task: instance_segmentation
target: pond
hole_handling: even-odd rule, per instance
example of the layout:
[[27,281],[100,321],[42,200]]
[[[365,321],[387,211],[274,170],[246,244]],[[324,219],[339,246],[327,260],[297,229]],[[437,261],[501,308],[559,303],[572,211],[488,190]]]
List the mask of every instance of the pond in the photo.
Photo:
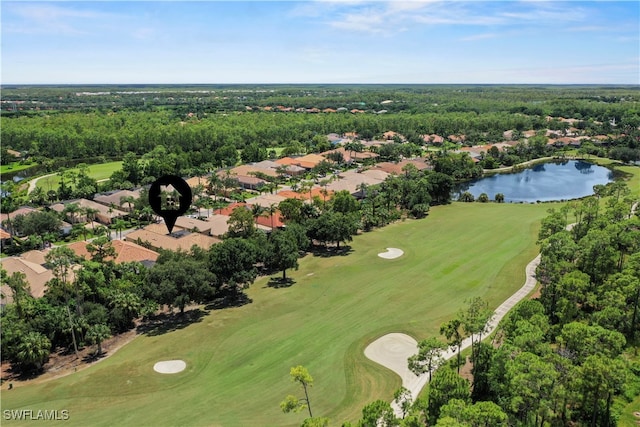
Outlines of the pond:
[[458,195],[465,191],[469,191],[476,198],[482,193],[486,193],[493,201],[496,193],[503,193],[506,202],[522,202],[553,201],[574,199],[588,196],[593,194],[593,186],[597,184],[606,184],[613,181],[613,172],[607,168],[579,160],[560,161],[538,164],[516,173],[497,174],[464,184],[458,190]]

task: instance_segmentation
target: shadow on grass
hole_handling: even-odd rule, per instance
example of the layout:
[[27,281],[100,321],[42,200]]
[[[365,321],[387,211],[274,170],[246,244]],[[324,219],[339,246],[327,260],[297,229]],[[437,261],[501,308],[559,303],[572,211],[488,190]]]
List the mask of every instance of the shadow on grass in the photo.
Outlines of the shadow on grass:
[[198,308],[193,310],[187,311],[183,313],[165,313],[153,316],[148,319],[142,324],[137,327],[137,333],[144,334],[150,336],[156,336],[184,328],[192,324],[202,321],[207,312]]
[[12,366],[6,371],[6,376],[7,377],[3,376],[1,383],[8,382],[10,386],[9,390],[13,388],[11,384],[11,380],[18,381],[23,381],[35,379],[45,372],[45,370],[41,368],[37,369],[32,367],[30,368],[25,368],[18,366]]
[[90,353],[82,358],[83,362],[87,363],[91,363],[96,361],[106,356],[106,351],[102,351],[98,354],[94,352]]
[[267,283],[267,287],[276,288],[286,288],[292,286],[295,282],[296,281],[290,278],[283,279],[282,277],[271,277]]
[[248,297],[245,293],[242,293],[231,296],[226,296],[215,299],[209,303],[205,306],[205,310],[218,310],[222,309],[236,307],[240,307],[252,303],[252,299]]
[[352,253],[353,249],[348,244],[339,248],[333,246],[329,247],[319,246],[314,246],[308,251],[314,256],[321,257],[325,258],[337,256],[346,256]]

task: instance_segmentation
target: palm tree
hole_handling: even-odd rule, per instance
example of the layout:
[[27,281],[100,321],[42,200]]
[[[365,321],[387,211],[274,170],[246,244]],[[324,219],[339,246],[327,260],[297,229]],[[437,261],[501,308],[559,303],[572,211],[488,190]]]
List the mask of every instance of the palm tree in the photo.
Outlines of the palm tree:
[[97,345],[95,356],[102,354],[102,349],[101,345],[103,341],[111,336],[111,332],[108,326],[103,324],[93,324],[88,330],[86,334],[86,339],[91,343]]
[[114,225],[119,234],[120,239],[122,239],[122,231],[126,226],[126,225],[125,221],[119,218],[115,221]]
[[136,198],[130,195],[128,196],[124,196],[120,197],[120,206],[121,206],[125,203],[127,203],[128,207],[128,212],[132,212],[132,204],[135,203],[136,199]]
[[266,211],[269,215],[271,220],[271,227],[273,231],[274,225],[273,217],[276,212],[278,212],[278,205],[274,203],[271,203],[267,209],[266,207]]
[[64,207],[63,212],[64,214],[69,215],[71,219],[71,223],[74,224],[75,222],[75,215],[81,211],[81,209],[78,203],[69,203]]
[[86,217],[88,221],[91,221],[92,225],[92,229],[95,235],[95,222],[96,214],[99,213],[99,210],[89,207],[85,207],[83,210]]
[[210,209],[212,208],[214,204],[213,200],[209,197],[203,197],[202,200],[205,208],[207,208],[207,217],[210,217]]
[[209,176],[208,181],[207,190],[210,194],[214,195],[214,201],[217,201],[217,193],[220,189],[222,184],[220,178],[216,173],[213,173]]
[[261,205],[255,204],[251,207],[252,216],[254,217],[255,224],[256,223],[257,225],[257,219],[263,214],[265,210]]
[[12,298],[17,310],[18,318],[23,319],[23,307],[22,302],[24,298],[28,298],[30,295],[30,288],[28,282],[27,282],[25,273],[21,272],[15,272],[11,275],[5,274],[5,270],[2,270],[3,274],[2,284],[6,284],[12,291]]
[[34,365],[39,371],[48,358],[51,348],[51,343],[47,337],[37,332],[32,331],[23,336],[17,348],[17,357],[20,362],[26,365]]
[[197,200],[192,201],[192,206],[197,212],[198,216],[200,216],[200,209],[205,207],[205,203],[203,199],[201,198],[195,199]]
[[148,206],[143,207],[140,212],[141,216],[145,218],[147,223],[150,223],[153,219],[154,212],[152,208],[151,207],[147,205]]

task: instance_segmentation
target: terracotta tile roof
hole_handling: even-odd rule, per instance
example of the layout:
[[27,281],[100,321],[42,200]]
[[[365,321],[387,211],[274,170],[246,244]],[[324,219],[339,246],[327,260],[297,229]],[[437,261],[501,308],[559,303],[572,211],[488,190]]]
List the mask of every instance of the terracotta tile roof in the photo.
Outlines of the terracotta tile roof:
[[325,198],[330,199],[334,192],[327,188],[327,193],[326,197],[323,193],[323,188],[315,186],[311,190],[311,196],[308,191],[304,192],[298,192],[290,190],[284,190],[277,193],[278,196],[285,198],[291,198],[303,200],[307,200],[312,199],[317,196],[323,199]]
[[246,207],[247,205],[246,203],[242,203],[238,202],[239,203],[232,203],[226,207],[220,209],[216,209],[215,213],[218,214],[223,215],[230,216],[234,209],[238,207]]
[[13,220],[16,216],[21,215],[25,215],[29,213],[37,211],[36,210],[36,209],[29,207],[23,206],[12,212],[7,214],[8,213],[2,213],[0,216],[0,221],[4,222],[8,219],[9,219]]
[[[39,298],[43,296],[46,289],[46,283],[54,277],[52,271],[47,269],[39,264],[34,263],[18,257],[10,257],[2,260],[2,267],[8,272],[9,276],[15,272],[22,272],[26,275],[26,279],[29,284],[31,293],[35,298]],[[11,296],[11,290],[7,295]]]
[[7,239],[11,238],[11,234],[3,229],[0,229],[0,239],[4,240]]
[[118,207],[127,206],[126,202],[121,204],[120,201],[122,197],[128,197],[130,196],[137,200],[140,196],[140,190],[133,191],[129,190],[122,190],[111,193],[96,195],[93,200],[108,207],[112,205]]
[[231,175],[246,176],[255,176],[255,174],[263,174],[267,176],[273,177],[277,177],[277,172],[273,169],[257,167],[254,165],[247,164],[245,165],[238,166],[230,170]]
[[[51,209],[57,212],[63,212],[64,208],[67,204],[76,203],[83,208],[92,208],[97,210],[96,219],[104,224],[108,224],[115,218],[123,217],[127,215],[127,212],[118,209],[114,209],[97,202],[85,199],[76,199],[78,200],[73,200],[63,203],[58,203],[50,206]],[[76,215],[76,220],[85,221],[87,220],[81,215]]]
[[339,175],[340,179],[329,184],[327,188],[335,192],[343,190],[347,190],[352,194],[358,193],[358,186],[363,183],[370,185],[382,183],[381,182],[389,176],[383,171],[365,171],[365,173],[360,173],[353,170],[349,170]]
[[211,224],[206,221],[199,220],[199,219],[192,218],[181,216],[177,218],[175,225],[183,229],[190,230],[197,229],[199,233],[209,234],[211,229]]
[[374,167],[374,169],[378,169],[385,172],[389,174],[401,175],[404,174],[403,168],[408,164],[412,164],[419,170],[423,170],[428,168],[429,166],[424,158],[419,159],[405,160],[397,163],[393,162],[383,162],[377,163]]
[[196,176],[185,180],[189,187],[193,189],[197,187],[198,185],[202,185],[204,187],[208,186],[209,178],[208,176]]
[[287,199],[283,197],[276,194],[264,194],[257,197],[251,198],[246,200],[247,203],[251,205],[257,204],[263,207],[268,207],[273,204],[277,205],[282,201]]
[[295,165],[296,159],[289,157],[284,157],[277,160],[275,162],[281,165]]
[[[112,244],[116,254],[114,261],[116,263],[131,262],[156,261],[159,255],[157,252],[143,247],[133,242],[120,240],[112,240]],[[91,255],[86,248],[87,242],[80,241],[68,245],[68,247],[74,251],[77,255],[86,259],[90,259]]]
[[275,213],[274,212],[273,217],[270,215],[265,216],[261,216],[257,218],[257,224],[264,227],[271,228],[273,223],[273,228],[278,228],[284,226],[284,223],[279,211]]
[[296,165],[302,167],[306,169],[311,169],[316,166],[323,161],[327,161],[322,155],[316,154],[307,154],[307,155],[295,158],[287,157],[277,160],[276,162],[282,165]]
[[45,257],[49,250],[31,250],[21,254],[20,257],[25,260],[39,265],[44,265],[46,262]]
[[125,239],[132,242],[137,242],[139,238],[140,241],[149,243],[153,248],[176,251],[180,249],[187,251],[194,245],[207,250],[214,244],[220,242],[219,239],[199,233],[193,233],[183,230],[176,231],[174,227],[174,232],[171,236],[166,234],[166,228],[164,234],[155,233],[146,229],[137,230],[127,235]]
[[345,162],[348,162],[362,160],[379,157],[378,153],[374,153],[369,151],[357,152],[345,149],[344,146],[342,146],[335,149],[326,151],[320,154],[326,158],[330,153],[338,152],[342,154]]
[[229,228],[228,224],[229,216],[220,214],[215,214],[206,219],[209,224],[210,228],[210,232],[212,236],[220,238],[226,233],[227,233]]

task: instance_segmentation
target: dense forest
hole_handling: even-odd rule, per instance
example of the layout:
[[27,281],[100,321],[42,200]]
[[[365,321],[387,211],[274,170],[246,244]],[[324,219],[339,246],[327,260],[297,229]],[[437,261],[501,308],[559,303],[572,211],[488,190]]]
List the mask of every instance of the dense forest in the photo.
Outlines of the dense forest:
[[638,131],[640,112],[637,87],[619,87],[465,86],[365,86],[343,87],[287,86],[202,88],[98,87],[88,88],[71,86],[54,88],[34,87],[3,87],[3,105],[0,130],[4,148],[27,152],[39,161],[61,158],[121,157],[130,151],[140,156],[161,145],[176,158],[178,170],[209,164],[223,167],[224,152],[232,148],[241,150],[254,144],[263,148],[301,146],[304,152],[314,152],[317,147],[314,137],[331,133],[355,132],[364,140],[379,137],[386,131],[396,131],[414,144],[424,144],[423,135],[465,135],[467,145],[505,140],[503,132],[548,129],[561,131],[570,128],[570,123],[559,118],[576,119],[575,126],[587,135],[613,135],[618,144],[638,151]]

